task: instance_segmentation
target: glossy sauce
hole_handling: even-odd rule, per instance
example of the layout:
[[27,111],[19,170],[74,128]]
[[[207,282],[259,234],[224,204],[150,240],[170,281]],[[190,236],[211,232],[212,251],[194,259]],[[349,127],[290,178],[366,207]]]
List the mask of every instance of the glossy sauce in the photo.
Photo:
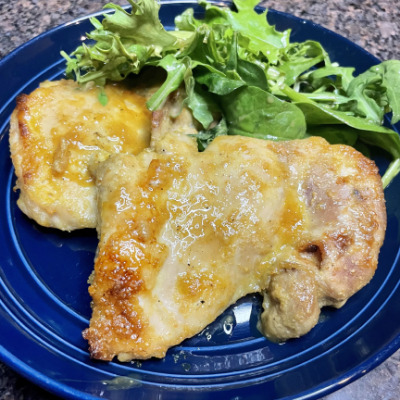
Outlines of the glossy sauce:
[[19,121],[20,127],[26,147],[26,156],[24,162],[24,168],[31,176],[35,174],[37,170],[45,165],[49,167],[49,174],[53,174],[56,179],[69,180],[84,186],[92,184],[92,179],[87,168],[89,161],[95,157],[103,159],[109,154],[124,152],[136,154],[148,146],[150,142],[151,114],[146,107],[146,97],[137,94],[121,85],[114,84],[106,86],[105,91],[109,102],[104,106],[98,100],[99,89],[95,88],[87,90],[79,88],[75,82],[70,81],[44,82],[41,87],[28,96],[22,96],[19,100]]

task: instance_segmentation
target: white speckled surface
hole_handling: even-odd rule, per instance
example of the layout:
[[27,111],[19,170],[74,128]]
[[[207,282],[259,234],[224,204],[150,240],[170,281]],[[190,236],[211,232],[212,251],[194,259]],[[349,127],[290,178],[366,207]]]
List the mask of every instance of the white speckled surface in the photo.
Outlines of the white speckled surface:
[[[302,18],[309,19],[342,35],[363,47],[382,60],[389,59],[400,59],[400,48],[398,44],[400,40],[400,0],[331,0],[327,2],[316,0],[267,1],[261,2],[264,6],[293,14]],[[0,59],[25,42],[50,28],[87,14],[100,10],[108,1],[102,0],[0,0]],[[375,369],[356,381],[323,398],[325,400],[400,400],[400,351],[397,351],[394,355]],[[0,400],[56,400],[54,396],[37,387],[18,375],[0,362]]]

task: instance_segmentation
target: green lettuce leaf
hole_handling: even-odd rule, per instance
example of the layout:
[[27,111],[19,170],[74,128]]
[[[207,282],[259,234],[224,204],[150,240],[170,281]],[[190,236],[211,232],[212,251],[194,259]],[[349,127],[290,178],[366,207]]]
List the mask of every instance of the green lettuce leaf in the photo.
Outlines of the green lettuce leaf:
[[304,115],[296,105],[280,100],[273,95],[257,87],[247,86],[239,89],[233,92],[228,96],[224,96],[222,100],[222,107],[227,123],[229,134],[238,135],[249,136],[257,138],[272,140],[284,140],[299,139],[304,137],[306,132],[306,125]]
[[81,45],[70,55],[62,53],[66,60],[66,74],[81,83],[100,86],[99,101],[105,104],[107,100],[101,89],[107,81],[120,81],[133,74],[140,74],[144,67],[151,66],[166,71],[166,79],[146,105],[152,111],[162,106],[170,93],[184,84],[187,96],[185,103],[203,128],[198,139],[199,149],[203,150],[216,136],[223,134],[236,134],[271,140],[289,140],[314,135],[323,136],[332,143],[344,143],[365,150],[367,145],[383,148],[392,155],[393,161],[383,177],[385,187],[400,171],[400,139],[398,133],[381,124],[390,112],[392,125],[400,120],[400,61],[392,60],[381,63],[356,76],[352,67],[344,67],[332,62],[321,44],[311,40],[300,43],[290,43],[290,30],[279,32],[267,20],[267,11],[257,12],[258,0],[233,0],[236,10],[211,4],[204,0],[198,2],[204,9],[204,16],[198,19],[190,8],[175,18],[176,31],[166,31],[159,20],[159,4],[154,0],[128,0],[132,8],[131,13],[111,2],[105,8],[112,12],[104,15],[102,19],[91,18],[94,29],[87,36],[90,41]]
[[104,8],[114,10],[112,14],[105,14],[101,22],[93,17],[91,21],[95,29],[86,36],[95,43],[88,45],[84,43],[75,50],[70,57],[62,52],[67,61],[66,71],[68,76],[73,77],[81,84],[92,82],[96,85],[103,86],[107,80],[114,81],[120,81],[126,78],[131,73],[137,74],[151,58],[161,58],[165,51],[176,51],[185,44],[189,37],[183,38],[165,30],[158,17],[159,9],[158,3],[153,0],[128,0],[132,8],[131,14],[121,7],[112,3],[107,4]]
[[261,13],[257,13],[254,9],[259,2],[258,0],[235,0],[234,3],[238,12],[225,8],[214,6],[205,1],[199,1],[200,4],[205,7],[205,12],[204,23],[212,27],[215,25],[226,25],[246,39],[242,42],[246,44],[246,50],[257,55],[261,53],[269,62],[273,64],[277,62],[280,49],[285,48],[289,43],[290,30],[279,32],[271,25],[267,21],[266,16],[266,12]]

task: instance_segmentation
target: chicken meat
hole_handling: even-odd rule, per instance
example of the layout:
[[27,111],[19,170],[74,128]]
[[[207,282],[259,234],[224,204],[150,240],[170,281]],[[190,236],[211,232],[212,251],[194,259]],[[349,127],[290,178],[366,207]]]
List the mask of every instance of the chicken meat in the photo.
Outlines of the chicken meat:
[[10,150],[17,178],[16,189],[20,190],[18,205],[23,212],[41,225],[68,231],[81,228],[93,228],[97,225],[96,190],[94,182],[88,170],[89,160],[104,160],[111,154],[122,152],[136,154],[150,145],[151,114],[146,107],[146,99],[151,90],[135,92],[128,85],[116,84],[106,85],[104,92],[108,100],[106,105],[102,105],[98,98],[98,88],[84,89],[71,79],[51,82],[47,81],[29,95],[20,95],[17,99],[17,106],[11,117],[10,132]]
[[204,152],[198,152],[195,139],[185,134],[165,134],[153,147],[136,156],[124,154],[111,155],[105,162],[93,165],[98,191],[98,226],[99,242],[89,291],[93,301],[90,325],[83,334],[89,343],[91,357],[110,361],[116,356],[122,361],[164,356],[169,348],[198,333],[217,318],[225,309],[247,294],[260,292],[264,295],[261,323],[264,334],[274,340],[284,340],[304,335],[317,323],[321,306],[341,307],[347,299],[369,282],[375,271],[386,225],[386,213],[381,179],[374,163],[352,148],[344,145],[332,145],[318,137],[286,142],[273,142],[238,136],[221,136],[216,138]]

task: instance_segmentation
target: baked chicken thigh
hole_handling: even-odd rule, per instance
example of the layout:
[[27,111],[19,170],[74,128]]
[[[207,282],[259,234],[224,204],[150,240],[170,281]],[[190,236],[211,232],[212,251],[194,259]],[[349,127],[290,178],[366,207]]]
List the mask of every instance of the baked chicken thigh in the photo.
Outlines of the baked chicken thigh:
[[139,94],[120,84],[109,84],[103,90],[109,102],[103,106],[98,99],[98,88],[84,89],[71,79],[51,82],[47,81],[29,95],[20,95],[17,99],[17,106],[11,117],[10,136],[10,149],[17,179],[16,188],[20,190],[18,204],[22,211],[41,225],[68,231],[81,228],[94,228],[96,224],[96,189],[88,168],[90,160],[104,160],[111,154],[122,152],[137,154],[150,144],[151,114],[146,107],[146,92]]
[[261,319],[264,334],[274,340],[284,340],[305,334],[317,323],[321,307],[329,305],[339,308],[352,295],[369,282],[374,273],[386,226],[385,206],[381,181],[375,164],[352,148],[342,145],[330,145],[324,139],[316,137],[288,142],[273,142],[237,136],[221,136],[215,139],[204,152],[198,152],[195,139],[179,133],[165,135],[153,148],[136,155],[113,155],[106,161],[93,166],[98,192],[98,232],[100,240],[89,290],[93,300],[93,312],[89,328],[84,331],[93,359],[111,360],[116,356],[122,361],[164,356],[169,348],[200,332],[228,307],[246,294],[260,292],[264,294],[264,309]]

